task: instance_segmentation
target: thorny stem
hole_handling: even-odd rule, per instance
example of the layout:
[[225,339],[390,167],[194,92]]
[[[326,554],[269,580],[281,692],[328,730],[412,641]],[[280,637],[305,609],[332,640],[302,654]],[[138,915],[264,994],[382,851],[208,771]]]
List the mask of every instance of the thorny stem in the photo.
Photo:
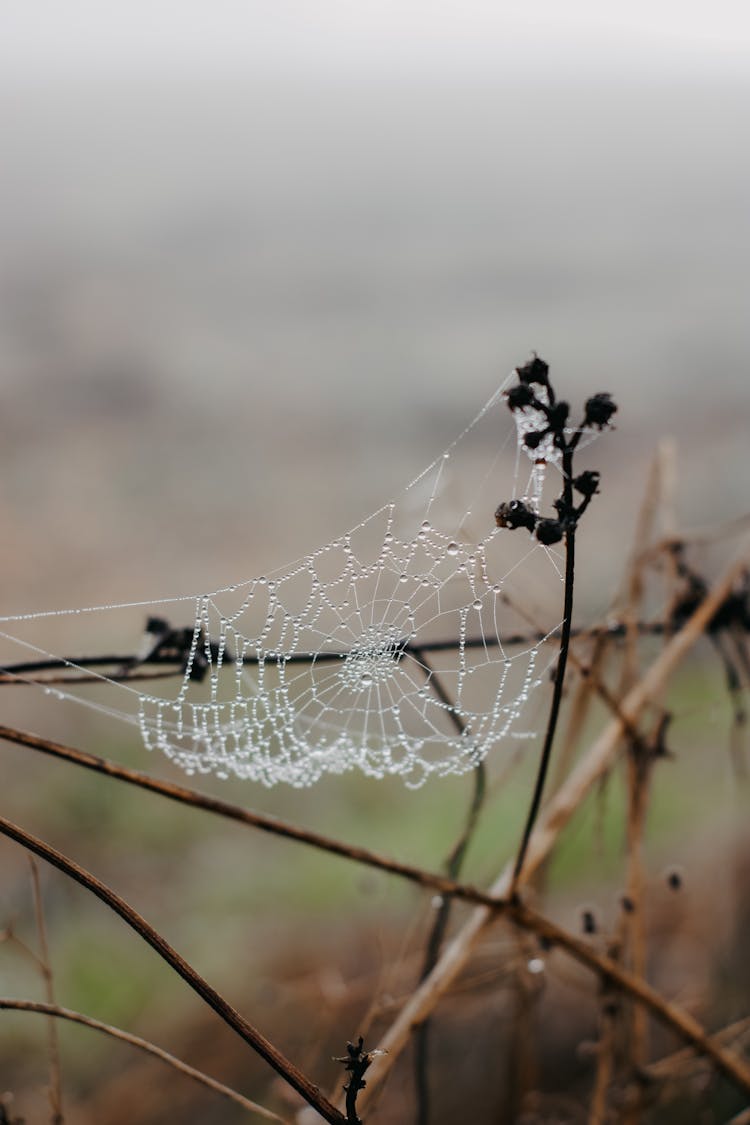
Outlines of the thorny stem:
[[344,1125],[345,1119],[338,1109],[330,1103],[316,1086],[268,1040],[238,1012],[189,965],[150,924],[108,886],[66,856],[3,817],[0,817],[0,832],[47,861],[90,891],[125,921],[204,1001],[331,1125]]
[[[511,890],[513,894],[523,868],[529,841],[540,809],[559,715],[571,636],[575,562],[575,541],[576,527],[574,521],[565,533],[565,547],[566,561],[564,583],[564,600],[560,647],[549,717],[533,794],[514,868]],[[563,453],[562,466],[564,485],[562,498],[570,511],[573,507],[572,461],[576,438],[566,446]]]
[[0,997],[0,1010],[40,1013],[54,1020],[61,1019],[84,1026],[126,1043],[160,1060],[187,1077],[201,1084],[245,1109],[269,1120],[284,1122],[283,1118],[184,1062],[149,1041],[118,1028],[78,1012],[52,1004],[21,999]]

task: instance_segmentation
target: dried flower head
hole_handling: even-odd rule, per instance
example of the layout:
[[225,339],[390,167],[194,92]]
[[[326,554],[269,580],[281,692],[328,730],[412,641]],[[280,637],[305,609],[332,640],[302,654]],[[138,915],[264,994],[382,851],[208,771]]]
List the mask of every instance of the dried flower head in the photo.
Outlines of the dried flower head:
[[495,512],[496,526],[513,530],[524,527],[533,532],[538,516],[520,500],[500,503]]
[[536,527],[536,536],[539,542],[546,546],[550,546],[561,541],[564,533],[564,529],[560,521],[554,519],[546,518],[538,521]]
[[534,354],[530,360],[525,364],[515,369],[520,382],[524,384],[533,384],[548,385],[548,377],[549,365],[535,354]]
[[600,479],[600,475],[598,471],[590,470],[586,470],[573,480],[573,486],[581,495],[588,499],[597,493]]
[[613,401],[609,393],[598,393],[588,399],[585,405],[585,415],[584,422],[586,426],[602,429],[610,424],[610,420],[617,410],[617,406]]
[[534,392],[528,384],[523,383],[519,383],[505,392],[510,411],[521,409],[534,403],[535,399]]

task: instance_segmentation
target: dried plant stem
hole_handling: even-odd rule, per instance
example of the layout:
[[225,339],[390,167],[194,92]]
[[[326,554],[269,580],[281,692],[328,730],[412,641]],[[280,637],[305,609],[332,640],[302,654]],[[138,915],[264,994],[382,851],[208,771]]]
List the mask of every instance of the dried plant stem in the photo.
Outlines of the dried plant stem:
[[[646,942],[644,908],[644,883],[643,844],[652,759],[639,748],[630,746],[628,756],[627,866],[626,891],[631,910],[623,915],[625,935],[625,949],[632,972],[641,979],[646,977]],[[646,1061],[648,1029],[646,1012],[636,1004],[629,1013],[629,1029],[628,1046],[630,1067],[636,1069],[641,1068]],[[623,1125],[635,1125],[638,1117],[626,1112]]]
[[[614,1001],[614,989],[603,984],[600,990],[600,1036],[597,1048],[597,1065],[588,1118],[588,1125],[604,1125],[607,1115],[609,1089],[615,1067],[615,1051],[618,1023],[618,1006]],[[621,952],[621,942],[617,938],[608,942],[607,953],[612,960],[619,963]]]
[[[520,844],[514,867],[510,894],[514,893],[522,872],[532,832],[540,811],[545,783],[554,742],[561,703],[571,637],[575,567],[575,545],[576,527],[574,522],[565,534],[565,567],[563,617],[559,652],[548,721],[530,807],[523,830]],[[563,498],[569,511],[573,510],[573,494],[572,477],[574,444],[564,449],[562,460],[563,488]]]
[[172,969],[246,1042],[331,1125],[343,1125],[345,1118],[321,1093],[319,1089],[266,1038],[238,1012],[189,965],[150,924],[108,886],[66,856],[3,817],[0,817],[0,832],[47,861],[90,891],[118,915],[169,964]]
[[708,1034],[694,1018],[665,999],[648,984],[623,968],[610,957],[598,953],[584,941],[517,901],[509,907],[509,916],[519,925],[566,952],[581,964],[598,973],[603,981],[617,986],[620,990],[641,1001],[657,1019],[692,1043],[703,1054],[711,1060],[716,1068],[740,1089],[750,1095],[750,1068],[734,1053]]
[[[644,892],[645,880],[643,849],[650,784],[657,746],[661,743],[667,720],[660,717],[653,734],[653,746],[648,745],[643,738],[629,738],[627,744],[627,809],[626,842],[627,846],[626,889],[630,910],[622,915],[621,930],[623,957],[635,975],[645,979],[647,962]],[[658,515],[664,534],[677,535],[674,497],[676,474],[676,449],[673,441],[664,438],[660,443],[653,461],[635,532],[635,544],[629,564],[624,618],[627,625],[624,656],[619,695],[631,688],[639,674],[638,623],[644,596],[644,564],[640,561],[646,552]],[[632,1073],[642,1069],[647,1057],[648,1037],[647,1012],[639,1005],[631,1005],[627,1013],[627,1063]],[[637,1106],[624,1110],[623,1125],[638,1125],[640,1115]]]
[[[375,1093],[408,1040],[411,1030],[426,1018],[462,968],[487,925],[502,906],[510,885],[511,871],[506,868],[487,893],[376,855],[276,821],[190,790],[153,779],[95,757],[7,727],[0,727],[0,736],[128,782],[195,807],[201,807],[255,827],[307,843],[358,862],[365,863],[467,901],[481,904],[436,964],[435,968],[409,999],[382,1042],[389,1053],[375,1060],[368,1074],[368,1088],[361,1097],[360,1106]],[[531,838],[524,880],[546,859],[558,836],[595,783],[609,767],[620,740],[625,722],[632,724],[695,643],[730,590],[745,562],[744,556],[729,568],[678,633],[671,639],[647,673],[623,701],[619,717],[608,725],[573,771],[563,787],[546,807]],[[687,1035],[687,1039],[700,1051],[702,1039]],[[672,1025],[685,1036],[685,1028],[677,1023]]]
[[516,948],[515,967],[513,974],[511,1027],[512,1031],[508,1057],[507,1073],[505,1077],[508,1092],[507,1099],[512,1120],[516,1121],[522,1117],[526,1098],[539,1084],[539,1069],[534,1040],[534,1026],[535,1006],[540,994],[540,981],[528,971],[528,961],[537,954],[535,937],[517,928],[514,935]]
[[[451,986],[494,916],[492,910],[481,906],[471,916],[444,952],[430,975],[413,993],[379,1044],[389,1053],[375,1060],[368,1075],[368,1089],[363,1092],[360,1105],[368,1101],[385,1078],[409,1039],[413,1029],[428,1016],[441,997]],[[621,743],[623,721],[619,718],[611,721],[573,770],[565,783],[544,809],[530,839],[522,880],[526,881],[547,857],[561,832],[594,785],[609,768]],[[621,706],[622,717],[633,724],[644,708],[658,692],[702,634],[746,563],[747,556],[744,552],[726,571],[685,624],[670,640],[635,687],[628,693]],[[512,868],[505,867],[491,887],[489,893],[501,898],[507,896],[512,880]]]
[[[46,997],[49,1006],[55,1006],[54,981],[48,946],[38,866],[35,856],[29,854],[28,858],[30,867],[36,924],[39,946],[38,964],[43,978]],[[59,1045],[56,1019],[50,1018],[47,1023],[50,1076],[49,1096],[52,1113],[52,1125],[63,1125],[64,1119],[62,1103],[62,1083]]]
[[293,841],[339,857],[384,871],[446,896],[477,904],[496,906],[499,900],[477,888],[388,857],[356,845],[352,845],[265,814],[261,814],[189,788],[158,779],[72,747],[26,732],[0,725],[0,739],[49,755],[65,762],[85,768],[193,808],[198,808],[255,829]]
[[[582,661],[571,648],[569,652],[570,661],[580,673],[573,698],[570,705],[564,738],[557,757],[556,769],[551,780],[552,791],[557,791],[565,779],[581,739],[582,732],[595,696],[603,687],[600,677],[609,649],[609,639],[603,635],[596,635],[594,639],[592,649],[585,667]],[[597,669],[596,675],[590,669]]]
[[[694,1068],[697,1064],[705,1067],[705,1061],[695,1054],[694,1050],[689,1047],[684,1047],[650,1064],[643,1071],[651,1078],[662,1080],[682,1076],[686,1068]],[[713,1033],[712,1037],[714,1041],[723,1045],[732,1045],[736,1048],[750,1038],[750,1017],[745,1017]]]
[[[345,1119],[293,1065],[199,976],[138,913],[97,878],[45,843],[0,816],[0,832],[46,860],[90,890],[121,917],[247,1042],[332,1125],[342,1125]],[[662,998],[655,990],[549,920],[519,902],[500,901],[492,904],[496,910],[504,911],[515,923],[567,952],[582,964],[647,1005],[655,1015],[713,1061],[718,1068],[745,1090],[750,1091],[750,1070],[712,1041],[694,1019]]]
[[92,1029],[128,1044],[160,1060],[187,1077],[199,1083],[247,1110],[266,1119],[284,1123],[285,1119],[191,1066],[147,1040],[78,1012],[49,1003],[42,1003],[26,1000],[0,997],[0,1010],[7,1010],[38,1013],[48,1016],[52,1020],[63,1019]]
[[[445,872],[451,880],[458,880],[466,853],[477,824],[486,793],[486,774],[484,763],[479,761],[472,774],[472,792],[466,822],[444,865]],[[430,1021],[424,1021],[415,1032],[415,1081],[418,1125],[428,1125],[430,1118],[429,1062],[431,1027]],[[427,943],[419,981],[429,975],[437,960],[447,931],[451,911],[452,897],[441,895]],[[448,713],[459,735],[465,732],[464,723],[453,707],[450,698],[424,651],[417,650],[415,655],[428,674],[430,688],[441,702],[446,703],[450,709]]]

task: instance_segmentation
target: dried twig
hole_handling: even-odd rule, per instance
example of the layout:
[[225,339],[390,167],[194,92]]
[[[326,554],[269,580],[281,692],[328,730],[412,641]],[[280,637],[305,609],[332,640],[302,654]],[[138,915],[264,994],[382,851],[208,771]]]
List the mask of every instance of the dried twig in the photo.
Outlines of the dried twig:
[[212,1078],[147,1040],[78,1012],[52,1004],[45,1004],[23,999],[14,999],[2,997],[0,1001],[0,1010],[7,1010],[40,1013],[49,1017],[53,1020],[62,1019],[93,1029],[130,1045],[162,1061],[177,1071],[226,1098],[243,1108],[266,1119],[281,1122],[285,1120],[272,1111],[245,1097],[233,1089]]
[[[484,763],[480,761],[472,772],[472,792],[465,824],[445,863],[445,871],[450,880],[458,880],[465,856],[478,821],[486,791],[486,772]],[[428,1125],[430,1118],[429,1074],[430,1037],[431,1028],[430,1021],[424,1021],[415,1032],[415,1081],[418,1125]],[[429,975],[438,958],[448,927],[452,900],[450,896],[441,895],[428,938],[419,981]],[[417,658],[428,674],[430,688],[441,702],[451,704],[450,698],[441,681],[424,652],[418,649]],[[448,714],[459,735],[463,735],[465,728],[464,722],[451,705]]]
[[[44,983],[48,1006],[55,1006],[54,979],[50,961],[38,867],[35,857],[29,854],[33,897],[39,948],[38,962]],[[63,1125],[64,1119],[62,1104],[62,1083],[59,1045],[56,1020],[51,1017],[48,1023],[48,1048],[50,1072],[49,1096],[52,1113],[52,1125]]]
[[[491,909],[482,906],[474,912],[443,954],[430,975],[411,996],[380,1042],[389,1053],[374,1063],[370,1073],[365,1100],[369,1099],[387,1074],[408,1041],[414,1027],[426,1018],[462,969],[494,915]],[[572,771],[566,782],[545,808],[530,839],[523,880],[527,881],[549,854],[560,833],[600,777],[608,770],[621,742],[623,723],[617,718],[609,724]],[[716,611],[728,594],[747,561],[743,556],[729,567],[685,624],[668,643],[636,686],[628,694],[620,706],[623,716],[633,723],[700,637]],[[512,867],[506,867],[491,886],[490,893],[502,898],[508,893],[512,878]]]
[[147,921],[109,887],[73,861],[44,842],[0,816],[0,832],[42,858],[88,889],[118,915],[169,964],[172,969],[246,1042],[331,1125],[344,1125],[345,1119],[338,1109],[329,1102],[315,1085],[269,1041],[196,972]]

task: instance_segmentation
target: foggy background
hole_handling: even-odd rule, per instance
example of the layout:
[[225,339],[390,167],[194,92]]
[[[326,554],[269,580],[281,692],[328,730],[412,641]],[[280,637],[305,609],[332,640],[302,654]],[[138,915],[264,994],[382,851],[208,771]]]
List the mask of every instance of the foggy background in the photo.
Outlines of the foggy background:
[[681,508],[687,525],[737,514],[747,506],[744,468],[748,404],[747,260],[750,250],[747,68],[750,30],[741,5],[633,5],[611,12],[589,4],[470,5],[290,3],[109,5],[4,3],[0,41],[0,129],[3,139],[0,281],[2,613],[211,590],[290,561],[358,521],[407,482],[453,438],[511,368],[535,349],[551,363],[559,391],[575,401],[598,390],[611,391],[621,408],[602,470],[611,505],[598,501],[597,527],[611,536],[632,510],[653,443],[666,432],[678,438],[681,460]]
[[[578,536],[576,620],[589,623],[605,610],[619,578],[655,443],[667,433],[678,442],[677,511],[685,529],[746,514],[750,337],[748,332],[750,17],[741,3],[511,3],[344,0],[111,3],[106,0],[0,0],[0,615],[169,597],[215,589],[281,567],[355,525],[399,491],[456,437],[511,369],[535,350],[550,362],[557,392],[575,404],[602,390],[618,401],[617,429],[580,455],[581,468],[600,469],[603,483]],[[383,991],[399,996],[407,943],[422,958],[410,919],[422,900],[389,881],[259,834],[248,834],[4,743],[3,792],[8,812],[108,879],[322,1084],[341,1085],[331,1061]],[[729,766],[724,673],[705,645],[673,693],[675,758],[660,766],[647,842],[653,906],[669,994],[703,995],[709,1025],[734,1018],[747,991],[747,848],[732,850],[747,819],[747,795]],[[284,1108],[284,1096],[165,970],[87,896],[44,868],[44,897],[60,1001],[171,1045],[179,1054]],[[312,791],[201,779],[202,789],[435,869],[462,827],[469,778],[434,783],[417,792],[357,777],[330,778]],[[69,1031],[63,1041],[65,1094],[81,1125],[163,1122],[204,1103],[141,1064]],[[583,896],[610,926],[618,916],[624,824],[616,792],[605,816],[591,804],[569,834],[550,881],[575,929]],[[25,687],[3,697],[3,719],[163,776],[184,777],[107,715],[73,715]],[[528,757],[510,777],[501,753],[488,762],[494,785],[467,876],[483,885],[516,845],[537,759]],[[26,1120],[45,1119],[43,1026],[3,1020],[0,1082]],[[544,1016],[564,1083],[579,1064],[576,1045],[596,1027],[597,999],[582,1009],[580,989]],[[65,655],[109,648],[108,615],[48,617],[34,624],[39,644]],[[0,855],[0,937],[11,924],[36,948],[26,863],[10,844]],[[0,991],[38,995],[37,971],[5,943]],[[662,873],[678,863],[688,892],[670,899]],[[529,723],[542,730],[549,698],[540,690]],[[558,601],[538,613],[546,628],[560,620]],[[445,1121],[455,1121],[454,1090],[445,1090]],[[462,1034],[446,1055],[468,1058]],[[386,1101],[382,1120],[401,1120]]]

